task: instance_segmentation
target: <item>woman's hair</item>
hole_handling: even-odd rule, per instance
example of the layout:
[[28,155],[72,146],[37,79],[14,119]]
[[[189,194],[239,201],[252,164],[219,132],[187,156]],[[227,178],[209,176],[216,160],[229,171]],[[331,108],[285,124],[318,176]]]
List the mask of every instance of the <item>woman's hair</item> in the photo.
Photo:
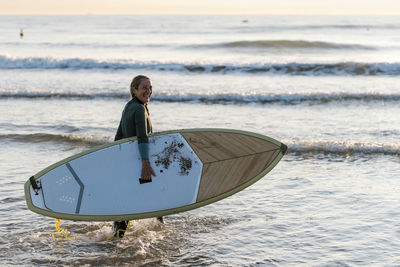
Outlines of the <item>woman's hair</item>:
[[141,82],[146,79],[149,80],[150,80],[150,78],[144,75],[139,75],[135,77],[134,77],[130,85],[130,92],[133,99],[134,95],[135,97],[134,90],[137,90]]

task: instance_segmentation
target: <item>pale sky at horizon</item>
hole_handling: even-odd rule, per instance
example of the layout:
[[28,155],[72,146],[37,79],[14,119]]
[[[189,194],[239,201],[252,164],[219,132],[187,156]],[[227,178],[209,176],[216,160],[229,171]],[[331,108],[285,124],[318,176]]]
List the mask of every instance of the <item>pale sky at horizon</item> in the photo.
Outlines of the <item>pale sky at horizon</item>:
[[0,14],[6,15],[15,14],[41,14],[46,15],[55,14],[183,14],[193,15],[210,14],[225,14],[229,15],[234,14],[265,14],[278,15],[278,14],[299,15],[400,15],[400,0],[112,0],[70,0],[66,1],[48,0],[0,0]]

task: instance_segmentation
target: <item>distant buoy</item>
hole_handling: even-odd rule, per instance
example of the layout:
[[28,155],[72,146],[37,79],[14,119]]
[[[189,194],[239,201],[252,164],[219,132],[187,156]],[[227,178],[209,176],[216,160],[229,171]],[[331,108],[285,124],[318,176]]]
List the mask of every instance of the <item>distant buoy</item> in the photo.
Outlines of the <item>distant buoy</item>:
[[20,38],[23,38],[24,37],[24,33],[23,29],[20,29]]

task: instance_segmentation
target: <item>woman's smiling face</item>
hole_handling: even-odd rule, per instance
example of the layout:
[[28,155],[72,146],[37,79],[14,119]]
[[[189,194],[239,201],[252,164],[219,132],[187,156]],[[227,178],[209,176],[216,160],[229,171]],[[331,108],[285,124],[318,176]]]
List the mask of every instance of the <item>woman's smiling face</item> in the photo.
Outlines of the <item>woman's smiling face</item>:
[[151,80],[147,79],[143,79],[140,83],[137,89],[135,89],[135,94],[136,98],[144,104],[148,103],[149,102],[152,95],[152,85]]

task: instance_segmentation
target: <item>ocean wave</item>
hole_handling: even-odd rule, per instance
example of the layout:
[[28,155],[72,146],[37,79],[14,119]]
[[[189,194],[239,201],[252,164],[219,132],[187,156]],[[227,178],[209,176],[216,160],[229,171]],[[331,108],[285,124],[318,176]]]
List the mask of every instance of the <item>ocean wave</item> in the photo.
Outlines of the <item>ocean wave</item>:
[[315,154],[338,155],[342,156],[365,155],[383,155],[400,156],[400,146],[391,145],[385,144],[375,144],[353,143],[326,142],[325,142],[302,142],[298,143],[288,144],[288,153],[295,154]]
[[120,99],[125,99],[130,97],[129,92],[113,93],[106,93],[108,92],[101,93],[69,92],[45,92],[41,91],[37,92],[33,91],[28,92],[24,92],[0,91],[0,99],[7,99],[11,98],[18,99],[80,99],[84,100],[89,99],[103,98]]
[[220,47],[225,48],[249,48],[280,49],[335,49],[340,50],[347,49],[370,50],[376,50],[377,47],[363,45],[353,44],[346,44],[336,43],[317,41],[293,40],[256,40],[254,41],[238,41],[230,42],[215,44],[211,44],[199,45],[199,47],[212,48],[216,48]]
[[[152,101],[167,102],[187,102],[223,104],[279,104],[286,105],[309,104],[325,104],[333,102],[347,102],[351,101],[366,102],[391,102],[400,101],[400,94],[364,93],[305,93],[279,94],[257,93],[183,93],[155,92],[152,97]],[[67,99],[75,100],[98,99],[127,99],[130,97],[128,92],[114,92],[116,93],[104,92],[89,93],[81,92],[26,92],[0,91],[0,99]]]
[[[32,124],[17,123],[1,122],[0,123],[0,127],[2,130],[9,131],[23,130],[28,131],[33,131],[46,129],[72,133],[72,132],[76,132],[80,130],[81,129],[75,126],[63,124],[53,125]],[[91,128],[94,130],[100,129],[98,128]]]
[[23,42],[17,41],[19,42],[2,42],[3,45],[10,46],[25,47],[25,46],[41,48],[41,49],[50,48],[103,48],[108,49],[108,48],[112,49],[119,48],[136,48],[134,47],[150,48],[165,47],[168,45],[162,44],[145,44],[123,43],[107,43],[85,42]]
[[385,101],[383,102],[400,101],[400,94],[387,94],[361,93],[357,94],[345,93],[315,93],[293,94],[259,94],[255,93],[239,94],[187,94],[155,93],[152,99],[153,100],[164,102],[190,102],[211,103],[260,104],[272,104],[295,105],[304,103],[313,104],[323,104],[333,102],[362,101],[364,102]]
[[62,59],[47,57],[27,57],[23,58],[6,56],[0,56],[0,69],[69,69],[73,70],[90,69],[110,70],[139,69],[145,69],[161,71],[186,72],[191,73],[222,73],[222,74],[234,72],[241,73],[245,73],[281,75],[367,75],[400,75],[400,63],[372,63],[350,62],[326,63],[296,63],[252,64],[235,65],[229,64],[191,64],[177,63],[149,62],[143,62],[124,60],[110,60],[112,61],[89,59],[76,58]]
[[6,134],[0,135],[0,140],[4,140],[9,141],[23,143],[48,143],[46,142],[54,143],[67,144],[77,146],[75,145],[82,146],[92,146],[99,145],[113,141],[113,138],[109,137],[98,136],[92,135],[84,135],[62,134],[38,133],[32,134]]
[[296,27],[296,29],[338,29],[345,30],[349,29],[352,30],[354,29],[359,30],[363,30],[367,31],[379,29],[382,30],[388,30],[399,29],[400,25],[398,24],[384,24],[380,25],[374,24],[327,24],[325,25],[308,25]]
[[233,30],[249,32],[261,32],[280,31],[278,32],[287,31],[292,31],[294,30],[299,32],[313,30],[324,31],[324,32],[332,30],[361,30],[367,32],[375,30],[393,30],[400,29],[400,25],[396,23],[379,24],[373,23],[375,24],[323,24],[308,23],[300,25],[288,24],[284,25],[280,24],[272,24],[259,26],[253,25],[250,28],[249,25],[244,25],[232,27],[229,29]]
[[83,42],[33,42],[29,43],[25,42],[3,42],[2,45],[22,47],[26,46],[42,48],[101,48],[107,49],[125,48],[133,48],[137,47],[144,48],[164,48],[166,47],[178,49],[182,48],[195,49],[201,48],[205,49],[226,48],[247,48],[270,49],[313,49],[346,50],[377,50],[381,48],[380,46],[353,44],[319,41],[297,40],[289,40],[281,39],[279,40],[242,40],[218,43],[194,44],[183,45],[175,44],[155,44],[149,43],[145,44],[123,43],[105,43]]
[[[361,155],[381,155],[400,156],[400,146],[384,144],[352,143],[328,142],[285,142],[288,146],[287,154],[300,155],[315,155],[319,154],[344,156]],[[0,140],[4,140],[23,143],[48,143],[65,144],[73,146],[83,146],[88,147],[105,144],[113,141],[113,137],[108,137],[92,135],[55,134],[45,133],[37,133],[33,134],[10,134],[0,135]]]

